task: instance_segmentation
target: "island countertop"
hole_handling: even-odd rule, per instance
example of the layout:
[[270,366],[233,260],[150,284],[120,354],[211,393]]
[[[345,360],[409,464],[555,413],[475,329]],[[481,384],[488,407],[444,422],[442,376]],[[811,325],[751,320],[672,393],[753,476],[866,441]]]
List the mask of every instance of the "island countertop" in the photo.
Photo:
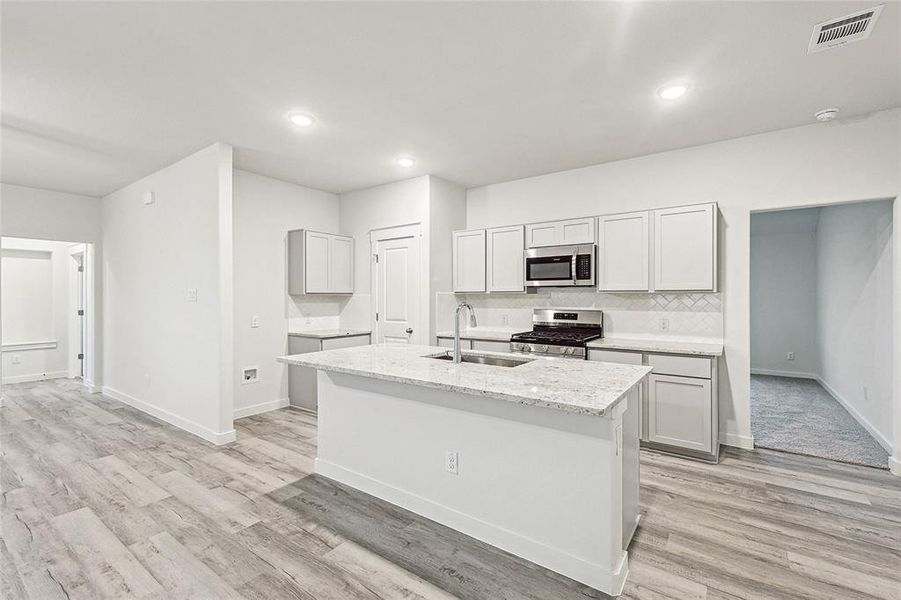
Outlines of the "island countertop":
[[648,376],[652,369],[646,366],[628,365],[559,358],[535,358],[520,354],[466,351],[470,355],[506,356],[533,360],[515,367],[496,366],[436,360],[430,357],[448,352],[446,348],[423,346],[404,346],[379,344],[278,357],[279,362],[323,370],[493,398],[521,404],[538,406],[580,414],[601,416],[625,397],[630,390]]

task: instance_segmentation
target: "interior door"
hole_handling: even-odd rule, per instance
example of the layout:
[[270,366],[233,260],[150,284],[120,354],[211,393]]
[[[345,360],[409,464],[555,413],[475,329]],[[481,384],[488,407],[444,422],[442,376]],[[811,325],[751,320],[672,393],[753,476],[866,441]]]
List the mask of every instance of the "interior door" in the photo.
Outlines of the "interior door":
[[86,309],[85,268],[84,254],[81,254],[76,257],[77,271],[77,300],[78,334],[77,339],[78,375],[83,379],[85,375],[85,344],[87,336],[85,311]]
[[420,238],[415,236],[381,240],[376,241],[377,253],[377,303],[376,342],[394,344],[422,344],[426,333],[419,330],[420,298]]

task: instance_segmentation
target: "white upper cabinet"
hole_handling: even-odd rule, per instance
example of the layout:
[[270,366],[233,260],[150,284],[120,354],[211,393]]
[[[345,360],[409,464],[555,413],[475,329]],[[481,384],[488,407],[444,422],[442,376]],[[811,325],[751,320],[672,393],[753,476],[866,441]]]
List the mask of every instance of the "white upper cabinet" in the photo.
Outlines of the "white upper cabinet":
[[546,246],[576,244],[595,244],[595,218],[590,218],[568,220],[525,225],[526,241],[526,247],[532,248]]
[[459,231],[453,232],[453,288],[455,292],[486,292],[486,232],[483,228],[479,230]]
[[602,216],[598,218],[598,291],[649,291],[649,212],[637,212]]
[[332,235],[330,239],[329,254],[329,289],[331,293],[345,293],[352,294],[354,289],[353,280],[354,275],[353,268],[354,240],[350,237]]
[[289,295],[315,294],[353,294],[353,267],[354,239],[350,237],[305,230],[288,231],[289,259],[288,271],[289,275]]
[[657,291],[716,291],[717,258],[716,253],[717,245],[716,204],[697,205],[671,208],[652,211],[654,235],[654,269],[653,288]]
[[524,226],[511,226],[509,227],[494,228],[486,230],[487,246],[487,292],[521,292],[525,290],[524,271]]

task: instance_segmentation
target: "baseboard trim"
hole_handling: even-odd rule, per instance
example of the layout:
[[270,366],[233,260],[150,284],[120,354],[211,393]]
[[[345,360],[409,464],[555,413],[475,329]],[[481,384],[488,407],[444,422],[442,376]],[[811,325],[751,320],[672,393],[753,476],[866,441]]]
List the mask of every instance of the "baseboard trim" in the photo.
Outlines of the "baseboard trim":
[[753,375],[761,375],[798,378],[819,380],[819,375],[814,373],[773,370],[752,368],[750,372]]
[[620,556],[615,570],[606,569],[603,565],[593,563],[458,511],[454,509],[324,460],[316,458],[314,472],[406,509],[525,559],[615,596],[622,592],[628,572],[628,554],[624,550]]
[[725,432],[720,432],[720,444],[746,450],[754,450],[754,443],[753,436],[745,436],[737,434]]
[[893,450],[892,443],[877,430],[872,425],[866,418],[862,415],[840,394],[836,390],[820,377],[816,378],[820,384],[837,402],[843,406],[846,410],[886,451],[891,457]]
[[256,404],[241,408],[235,409],[234,414],[235,419],[251,416],[287,407],[290,403],[288,398],[284,398]]
[[68,377],[68,370],[60,371],[45,373],[32,374],[4,377],[0,381],[3,385],[34,382],[53,379],[66,378]]
[[216,445],[222,445],[236,440],[236,433],[234,429],[223,432],[216,432],[190,420],[183,418],[157,406],[138,399],[108,386],[102,386],[102,393],[112,398],[164,421],[174,426],[197,436]]
[[102,386],[94,384],[92,381],[83,380],[83,384],[85,388],[87,388],[90,393],[94,394],[98,393],[102,393]]
[[897,476],[901,477],[901,459],[897,459],[891,455],[889,458],[889,468],[891,473]]

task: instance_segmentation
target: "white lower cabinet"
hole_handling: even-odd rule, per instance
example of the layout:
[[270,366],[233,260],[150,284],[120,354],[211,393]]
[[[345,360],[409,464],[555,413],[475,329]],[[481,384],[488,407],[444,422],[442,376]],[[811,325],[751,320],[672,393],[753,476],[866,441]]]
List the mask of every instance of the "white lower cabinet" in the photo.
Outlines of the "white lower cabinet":
[[710,357],[649,353],[634,351],[595,349],[589,348],[588,360],[625,364],[643,364],[653,367],[653,372],[640,389],[640,438],[643,445],[671,453],[716,462],[719,448],[718,435],[717,359]]
[[[317,374],[314,368],[291,365],[288,369],[289,377],[289,401],[292,406],[313,411],[317,411]],[[370,344],[370,334],[362,334],[323,339],[319,338],[295,336],[288,336],[288,349],[290,355],[337,349]]]
[[713,452],[712,401],[711,380],[677,376],[651,374],[648,383],[647,437],[649,442],[662,444],[704,453]]

